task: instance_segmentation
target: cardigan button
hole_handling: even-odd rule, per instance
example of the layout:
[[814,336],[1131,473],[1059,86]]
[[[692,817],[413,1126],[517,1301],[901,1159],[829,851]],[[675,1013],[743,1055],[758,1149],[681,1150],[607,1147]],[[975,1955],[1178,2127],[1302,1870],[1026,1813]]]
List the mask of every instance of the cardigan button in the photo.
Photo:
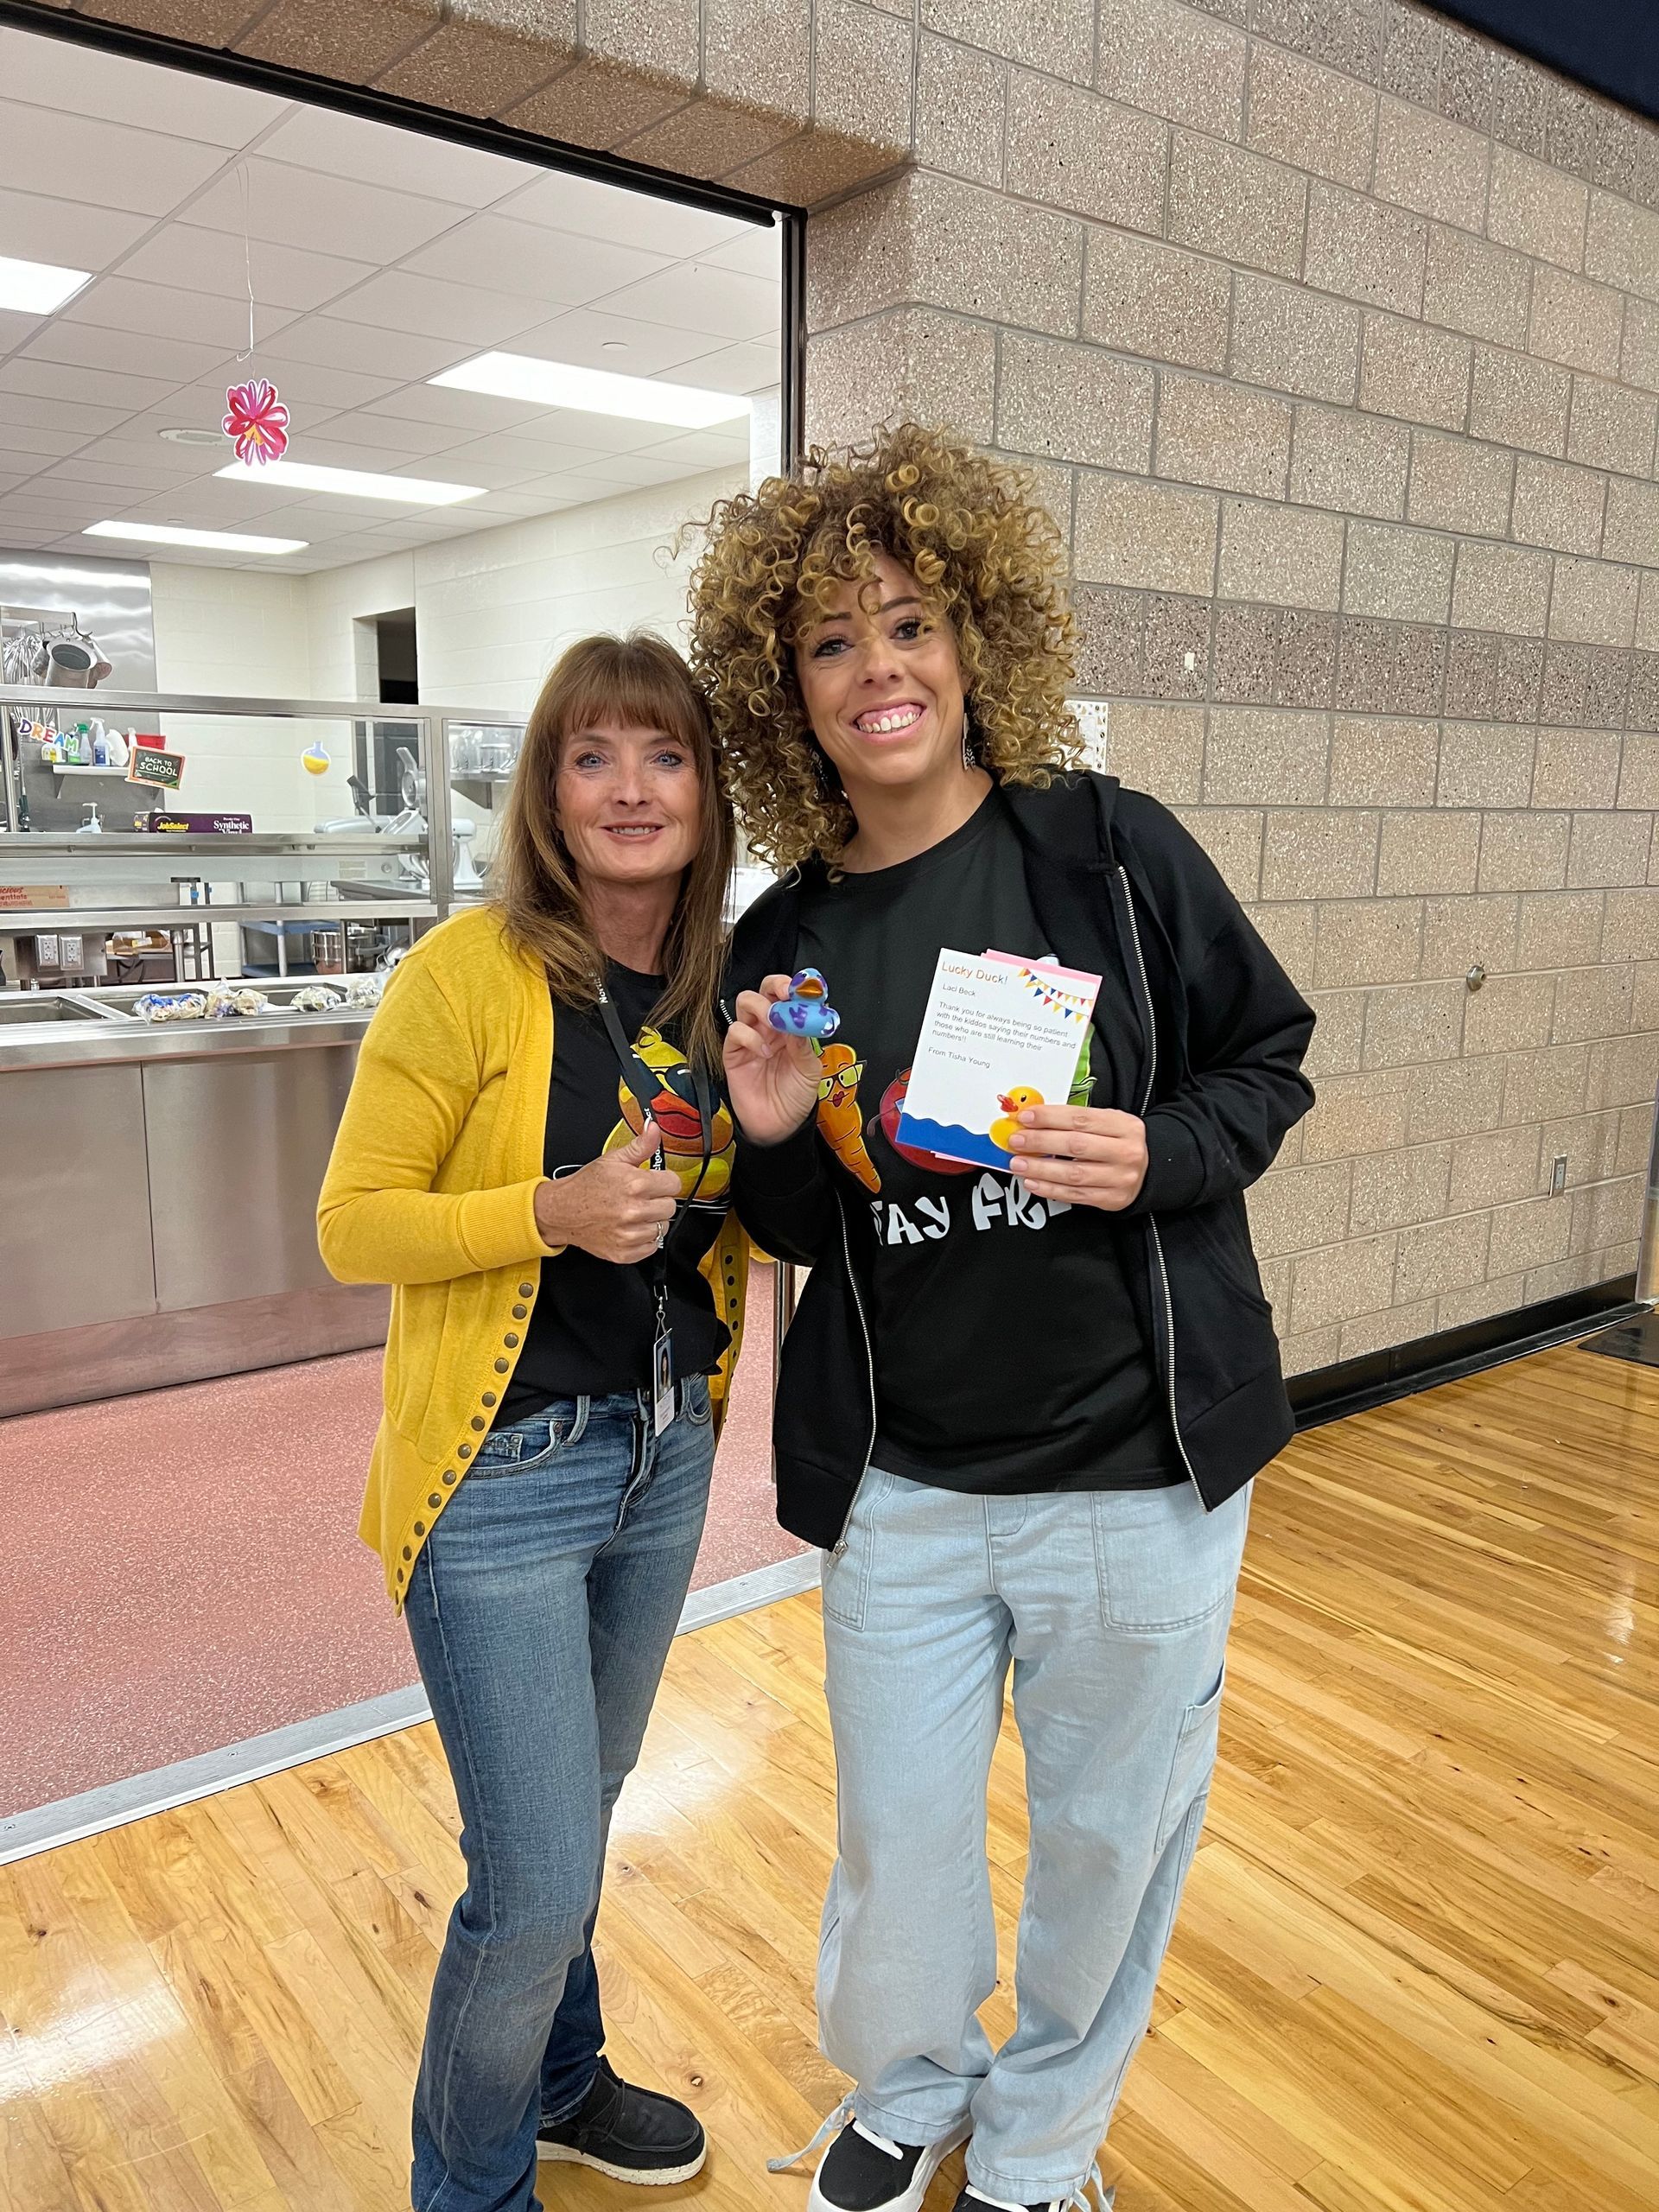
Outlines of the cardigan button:
[[486,1427],[486,1423],[482,1416],[476,1415],[471,1418],[470,1426],[474,1432],[483,1432]]
[[469,1444],[462,1443],[458,1446],[457,1457],[464,1460],[471,1456],[473,1448]]
[[533,1295],[534,1287],[531,1283],[524,1282],[520,1284],[518,1294],[521,1298],[528,1298]]
[[510,1371],[510,1363],[505,1359],[499,1357],[493,1363],[493,1370],[499,1374],[505,1375]]
[[412,1558],[412,1551],[409,1546],[404,1546],[402,1550],[403,1558],[406,1562]]
[[512,1332],[507,1332],[504,1338],[504,1343],[509,1348],[517,1347],[519,1342],[518,1333]]
[[446,1470],[442,1474],[441,1479],[445,1485],[452,1485],[457,1481],[458,1478],[456,1471],[453,1470]]
[[398,1583],[402,1583],[405,1578],[404,1567],[399,1567],[396,1571],[396,1579]]
[[442,1503],[442,1495],[438,1492],[435,1492],[429,1495],[428,1503],[430,1509],[438,1509]]
[[527,1314],[528,1309],[524,1304],[516,1304],[512,1310],[513,1318],[517,1319],[524,1319]]
[[414,1531],[416,1536],[423,1536],[425,1533],[425,1524],[422,1522],[417,1520],[414,1524]]
[[486,1391],[482,1394],[481,1402],[486,1407],[493,1408],[497,1402],[497,1395],[491,1391]]

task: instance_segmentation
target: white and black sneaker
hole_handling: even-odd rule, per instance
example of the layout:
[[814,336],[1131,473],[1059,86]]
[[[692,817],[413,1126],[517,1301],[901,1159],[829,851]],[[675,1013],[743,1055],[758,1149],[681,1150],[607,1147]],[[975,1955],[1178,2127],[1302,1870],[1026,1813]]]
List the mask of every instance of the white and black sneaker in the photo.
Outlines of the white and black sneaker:
[[593,2082],[579,2110],[561,2121],[543,2123],[536,2140],[538,2160],[581,2164],[621,2182],[649,2186],[664,2186],[690,2179],[701,2171],[706,2157],[705,2132],[690,2108],[675,2099],[624,2082],[603,2056]]
[[949,2154],[966,2139],[970,2131],[967,2120],[942,2139],[927,2145],[906,2145],[885,2137],[854,2118],[842,2131],[820,2163],[809,2198],[807,2212],[919,2212],[931,2183]]

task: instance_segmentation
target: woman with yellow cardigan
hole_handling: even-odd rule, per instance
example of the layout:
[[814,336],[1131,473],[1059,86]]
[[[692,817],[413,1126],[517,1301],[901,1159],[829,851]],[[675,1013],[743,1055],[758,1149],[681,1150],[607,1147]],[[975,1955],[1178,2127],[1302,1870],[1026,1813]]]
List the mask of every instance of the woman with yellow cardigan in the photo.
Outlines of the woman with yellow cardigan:
[[337,1278],[393,1285],[384,1402],[361,1525],[405,1617],[461,1804],[467,1885],[451,1917],[435,1981],[413,2112],[414,2212],[530,2212],[539,2159],[582,2163],[623,2181],[661,2184],[696,2174],[705,2156],[702,2127],[683,2104],[623,2082],[607,2063],[591,1939],[611,1809],[638,1751],[693,1567],[709,1496],[715,1419],[740,1336],[746,1255],[729,1205],[734,1132],[717,1086],[721,915],[734,843],[702,698],[669,645],[646,634],[587,639],[561,658],[533,709],[504,821],[493,900],[422,938],[397,969],[366,1037],[318,1206],[321,1248]]

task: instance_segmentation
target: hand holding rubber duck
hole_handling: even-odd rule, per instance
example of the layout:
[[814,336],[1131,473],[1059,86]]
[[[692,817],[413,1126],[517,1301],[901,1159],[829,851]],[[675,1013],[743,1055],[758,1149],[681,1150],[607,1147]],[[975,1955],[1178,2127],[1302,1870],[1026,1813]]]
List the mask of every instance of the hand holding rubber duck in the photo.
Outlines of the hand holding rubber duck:
[[817,1109],[821,1071],[817,1041],[791,1021],[786,1028],[774,1026],[771,1014],[791,1001],[798,978],[773,974],[764,978],[758,990],[740,993],[725,1041],[724,1068],[728,1093],[744,1137],[760,1144],[779,1143],[794,1134]]

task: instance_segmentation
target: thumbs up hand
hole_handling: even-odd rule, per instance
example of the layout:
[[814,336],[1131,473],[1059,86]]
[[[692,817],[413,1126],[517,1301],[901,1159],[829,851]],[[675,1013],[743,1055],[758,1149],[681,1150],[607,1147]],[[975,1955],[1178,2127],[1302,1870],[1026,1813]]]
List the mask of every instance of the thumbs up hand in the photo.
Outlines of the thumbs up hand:
[[677,1177],[646,1165],[658,1153],[662,1139],[655,1123],[648,1119],[640,1133],[617,1152],[601,1156],[570,1175],[543,1182],[536,1194],[535,1209],[537,1230],[549,1246],[575,1245],[607,1262],[622,1265],[636,1263],[659,1248],[672,1221],[679,1193]]

